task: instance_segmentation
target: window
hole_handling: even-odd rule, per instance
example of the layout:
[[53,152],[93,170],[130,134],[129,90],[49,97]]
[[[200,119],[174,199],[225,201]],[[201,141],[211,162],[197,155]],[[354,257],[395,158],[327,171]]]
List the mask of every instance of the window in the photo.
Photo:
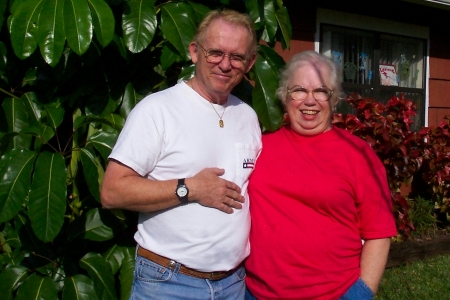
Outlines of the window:
[[[343,74],[343,89],[347,95],[354,91],[364,97],[373,98],[380,102],[385,103],[394,95],[400,96],[402,92],[406,98],[415,102],[418,109],[414,122],[413,129],[420,129],[425,123],[426,84],[425,59],[427,40],[419,37],[411,37],[394,33],[381,32],[373,30],[359,29],[333,24],[328,24],[324,21],[320,26],[319,52],[331,58],[341,66]],[[344,113],[352,112],[350,106],[342,102],[337,111]]]

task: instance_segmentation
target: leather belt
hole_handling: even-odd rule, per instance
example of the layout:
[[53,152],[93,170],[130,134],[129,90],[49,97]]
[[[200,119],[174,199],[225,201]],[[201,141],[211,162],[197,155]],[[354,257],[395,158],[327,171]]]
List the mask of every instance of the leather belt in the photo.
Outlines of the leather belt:
[[[190,276],[203,279],[216,280],[220,280],[229,276],[237,270],[235,269],[229,271],[207,272],[203,272],[180,265],[179,272],[180,273]],[[159,255],[150,251],[139,246],[138,249],[137,254],[155,263],[172,270],[175,268],[177,262],[168,258]]]

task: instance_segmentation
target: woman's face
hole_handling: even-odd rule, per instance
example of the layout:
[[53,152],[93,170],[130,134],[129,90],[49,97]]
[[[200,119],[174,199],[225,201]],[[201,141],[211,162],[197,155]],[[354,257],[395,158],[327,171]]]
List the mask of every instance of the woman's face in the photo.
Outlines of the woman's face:
[[[292,129],[300,135],[309,136],[317,135],[326,131],[330,128],[330,124],[332,113],[330,99],[326,101],[317,101],[313,96],[312,91],[322,87],[326,87],[331,90],[332,88],[329,83],[327,68],[323,65],[319,64],[309,63],[298,68],[289,81],[288,89],[292,91],[303,89],[309,92],[304,100],[294,100],[287,92],[286,99],[286,109],[290,119]],[[316,96],[319,100],[324,98]]]

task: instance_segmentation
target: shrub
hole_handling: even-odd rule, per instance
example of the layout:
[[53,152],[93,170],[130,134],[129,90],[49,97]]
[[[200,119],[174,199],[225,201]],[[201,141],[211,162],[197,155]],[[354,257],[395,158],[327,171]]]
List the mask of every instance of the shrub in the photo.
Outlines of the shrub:
[[[449,196],[450,188],[450,118],[446,117],[438,127],[423,127],[417,132],[412,131],[413,118],[416,114],[417,107],[411,100],[405,99],[403,94],[399,97],[393,96],[385,105],[370,98],[363,98],[356,94],[350,94],[346,100],[353,108],[356,114],[334,114],[332,123],[337,127],[345,129],[368,142],[385,166],[392,198],[399,233],[398,240],[407,239],[415,228],[409,214],[411,208],[406,199],[401,195],[400,188],[405,185],[410,187],[411,191],[409,198],[418,198],[422,209],[426,199],[431,199],[442,225],[448,224],[450,208]],[[425,226],[431,225],[431,219],[427,216],[425,224],[423,218],[418,216],[419,210],[414,210],[413,215],[419,228],[423,230]]]

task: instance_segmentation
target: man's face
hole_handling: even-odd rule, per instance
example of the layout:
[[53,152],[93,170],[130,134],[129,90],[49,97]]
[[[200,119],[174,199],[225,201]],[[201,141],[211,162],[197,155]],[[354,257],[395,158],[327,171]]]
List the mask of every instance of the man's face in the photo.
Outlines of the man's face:
[[[219,19],[212,22],[206,32],[203,40],[198,43],[192,42],[189,47],[192,60],[196,65],[196,84],[197,92],[207,99],[215,103],[224,102],[234,87],[242,80],[245,73],[248,72],[253,65],[256,56],[248,52],[250,41],[249,35],[245,28],[227,22]],[[219,63],[209,63],[205,57],[206,53],[204,49],[209,50],[218,50],[226,54]],[[229,54],[243,56],[247,58],[246,62],[240,66],[235,63],[231,64]]]

